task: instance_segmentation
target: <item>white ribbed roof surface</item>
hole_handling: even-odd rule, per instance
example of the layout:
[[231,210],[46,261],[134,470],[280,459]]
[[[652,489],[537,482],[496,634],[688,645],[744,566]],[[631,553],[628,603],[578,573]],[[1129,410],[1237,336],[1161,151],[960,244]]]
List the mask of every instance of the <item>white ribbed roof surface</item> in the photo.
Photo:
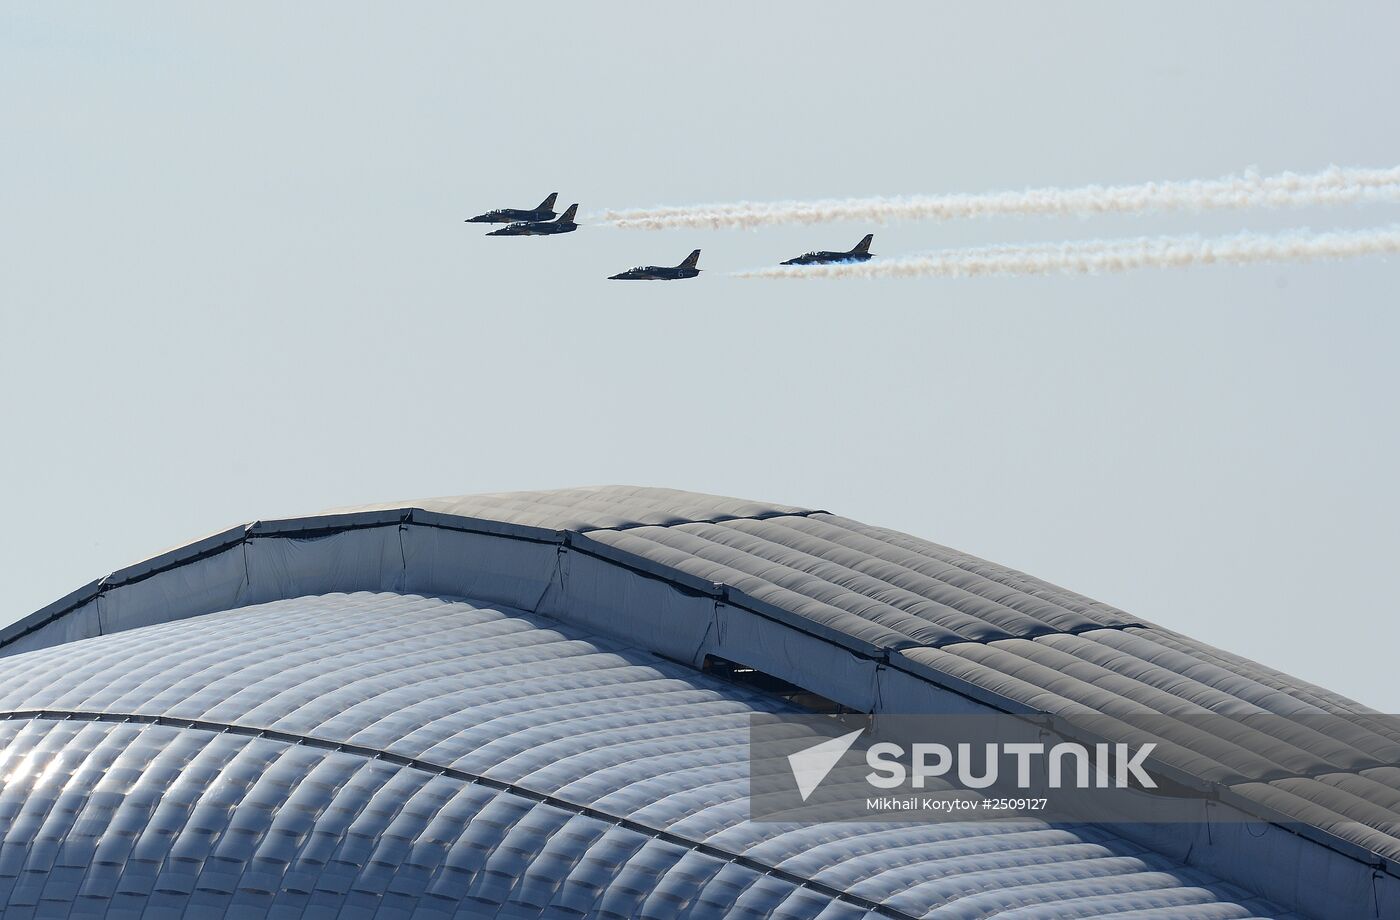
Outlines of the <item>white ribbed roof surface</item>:
[[[0,850],[0,888],[10,883],[14,909],[64,901],[116,910],[132,872],[151,883],[122,904],[195,904],[207,887],[218,906],[400,910],[450,910],[442,899],[489,889],[465,915],[572,916],[568,911],[716,915],[754,905],[755,915],[854,916],[873,911],[907,916],[1132,917],[1400,914],[1400,728],[1352,701],[1043,581],[927,541],[819,511],[660,489],[604,487],[392,503],[238,527],[107,576],[0,632],[0,717],[7,763],[25,762],[30,783],[8,786],[0,805],[54,845]],[[784,707],[780,699],[718,682],[696,669],[708,655],[741,662],[858,710],[1048,713],[1127,737],[1149,724],[1167,738],[1154,763],[1228,807],[1272,822],[1256,841],[1240,825],[1159,830],[985,824],[783,830],[749,823],[742,812],[747,713]],[[120,833],[103,830],[122,801],[90,789],[110,753],[139,809],[125,811]],[[274,782],[245,771],[253,806],[218,790],[240,760],[297,763]],[[357,877],[335,853],[352,842],[418,855],[399,872],[370,859]],[[61,806],[37,777],[88,771]],[[411,813],[389,788],[435,789]],[[146,842],[118,860],[96,859],[133,835]],[[1210,718],[1276,717],[1246,731]],[[317,887],[334,862],[335,890]],[[478,822],[499,807],[512,820]],[[152,837],[140,821],[170,822]]]
[[367,593],[290,599],[116,634],[23,655],[0,675],[0,738],[13,779],[0,794],[0,813],[17,816],[10,835],[40,833],[52,846],[12,854],[10,908],[110,905],[110,910],[189,906],[212,912],[399,910],[467,916],[543,916],[1062,917],[1148,909],[1161,918],[1278,916],[1277,907],[1098,828],[1053,827],[1034,820],[895,827],[854,824],[791,826],[747,821],[747,717],[775,707],[775,701],[627,647],[514,611],[412,596]]

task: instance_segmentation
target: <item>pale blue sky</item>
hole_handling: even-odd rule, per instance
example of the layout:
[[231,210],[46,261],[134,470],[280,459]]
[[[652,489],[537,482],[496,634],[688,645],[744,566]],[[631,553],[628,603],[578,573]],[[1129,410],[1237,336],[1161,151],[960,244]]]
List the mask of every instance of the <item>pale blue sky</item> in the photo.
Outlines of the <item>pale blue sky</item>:
[[[815,506],[927,537],[1025,570],[1392,711],[1400,711],[1393,674],[1400,620],[1384,580],[1399,552],[1396,260],[1045,278],[807,283],[743,281],[724,274],[818,248],[846,248],[870,228],[880,255],[986,242],[1394,223],[1397,206],[1330,211],[641,233],[589,226],[561,239],[489,239],[462,218],[495,206],[531,206],[551,190],[589,210],[671,203],[959,191],[1228,175],[1254,164],[1267,172],[1400,163],[1396,6],[1176,2],[1153,4],[744,4],[414,4],[409,10],[344,4],[6,4],[0,11],[0,475],[7,486],[0,621],[15,619],[95,577],[184,540],[243,521],[394,498],[610,482],[656,484]],[[706,273],[692,283],[625,286],[603,278],[634,263],[674,263],[698,245]]]

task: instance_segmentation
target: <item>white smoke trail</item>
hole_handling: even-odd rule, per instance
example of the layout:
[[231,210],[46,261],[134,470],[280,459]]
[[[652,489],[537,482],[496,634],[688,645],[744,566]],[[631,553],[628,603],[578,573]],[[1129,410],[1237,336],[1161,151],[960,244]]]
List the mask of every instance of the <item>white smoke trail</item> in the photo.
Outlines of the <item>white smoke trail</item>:
[[1082,241],[948,250],[904,259],[809,266],[783,266],[738,273],[738,277],[785,278],[850,278],[969,277],[990,275],[1085,274],[1125,271],[1145,267],[1173,268],[1200,265],[1348,258],[1371,254],[1400,252],[1400,224],[1387,227],[1315,234],[1305,229],[1277,235],[1246,233],[1228,237],[1205,239],[1191,236]]
[[691,228],[747,228],[780,223],[821,223],[837,221],[882,222],[901,219],[943,220],[1011,215],[1066,216],[1177,210],[1237,209],[1255,207],[1290,207],[1400,200],[1400,167],[1382,170],[1332,167],[1318,173],[1304,175],[1289,173],[1265,177],[1252,170],[1241,176],[1210,180],[1149,183],[1111,187],[1054,188],[974,194],[770,203],[746,203],[611,211],[604,211],[600,219],[619,227],[640,229]]

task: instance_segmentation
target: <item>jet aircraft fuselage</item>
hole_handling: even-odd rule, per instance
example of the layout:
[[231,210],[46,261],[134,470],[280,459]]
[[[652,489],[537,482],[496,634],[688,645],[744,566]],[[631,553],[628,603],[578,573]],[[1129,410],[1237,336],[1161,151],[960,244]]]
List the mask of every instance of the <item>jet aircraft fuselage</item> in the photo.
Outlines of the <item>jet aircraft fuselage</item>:
[[695,250],[681,263],[675,267],[657,266],[644,266],[636,267],[609,277],[609,280],[678,280],[696,277],[700,272],[697,266],[701,250]]
[[539,222],[551,220],[557,216],[553,208],[558,193],[551,193],[540,205],[532,209],[496,209],[466,220],[465,222],[503,223],[524,222]]
[[780,263],[784,265],[802,265],[825,264],[844,262],[861,262],[869,260],[873,255],[869,252],[869,247],[873,239],[873,234],[868,234],[851,250],[843,252],[831,251],[813,251]]

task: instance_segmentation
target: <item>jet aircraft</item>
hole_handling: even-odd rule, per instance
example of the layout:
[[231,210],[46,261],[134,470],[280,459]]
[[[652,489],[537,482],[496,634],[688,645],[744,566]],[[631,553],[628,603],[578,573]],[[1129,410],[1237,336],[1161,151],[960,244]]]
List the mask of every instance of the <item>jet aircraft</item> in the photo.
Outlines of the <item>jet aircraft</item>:
[[548,195],[540,205],[533,209],[496,209],[466,220],[465,222],[503,223],[524,222],[540,222],[550,220],[557,216],[553,209],[558,193],[554,192]]
[[869,260],[873,255],[868,251],[873,239],[873,234],[868,234],[850,250],[845,252],[821,251],[813,251],[780,263],[784,265],[802,265],[823,264],[843,262],[863,262]]
[[609,280],[676,280],[696,277],[700,272],[697,266],[701,251],[696,249],[676,267],[648,266],[636,267],[609,277]]
[[577,229],[578,225],[574,221],[578,206],[572,203],[565,212],[555,220],[549,221],[519,221],[490,232],[485,235],[550,235],[571,232]]

